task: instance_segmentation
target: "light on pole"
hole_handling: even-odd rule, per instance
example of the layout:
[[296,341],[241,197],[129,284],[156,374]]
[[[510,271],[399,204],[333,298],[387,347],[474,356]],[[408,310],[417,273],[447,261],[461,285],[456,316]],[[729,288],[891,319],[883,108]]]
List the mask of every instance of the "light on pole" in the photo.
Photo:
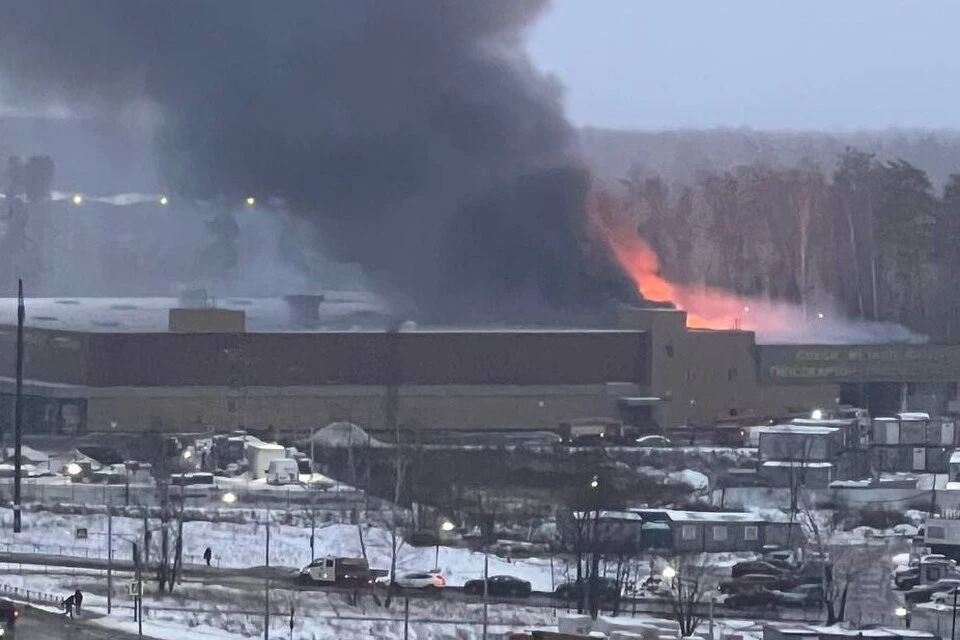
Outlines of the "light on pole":
[[223,503],[228,504],[233,504],[237,502],[237,495],[232,492],[227,492],[222,495],[221,499]]
[[451,520],[443,520],[439,526],[440,534],[438,538],[435,550],[435,559],[434,568],[439,570],[439,558],[440,538],[445,534],[447,534],[455,530],[456,526]]
[[894,614],[899,618],[903,619],[905,628],[909,629],[911,620],[910,619],[910,612],[906,607],[900,606],[895,609]]

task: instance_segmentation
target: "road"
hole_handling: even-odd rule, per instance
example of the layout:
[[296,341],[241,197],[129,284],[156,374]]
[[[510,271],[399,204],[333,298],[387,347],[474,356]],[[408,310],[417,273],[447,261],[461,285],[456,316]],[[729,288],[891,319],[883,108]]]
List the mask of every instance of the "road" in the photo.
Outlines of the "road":
[[115,630],[103,629],[90,625],[78,620],[72,621],[67,617],[28,607],[22,610],[21,616],[16,625],[16,631],[15,640],[132,640],[139,637]]
[[[292,569],[255,567],[243,569],[229,569],[187,564],[183,568],[185,580],[249,590],[253,589],[262,590],[264,580],[269,577],[273,588],[279,590],[345,592],[353,591],[349,588],[305,583]],[[0,563],[105,570],[108,563],[105,559],[0,552]],[[713,606],[713,617],[718,618],[753,619],[764,618],[785,621],[819,621],[822,617],[817,612],[799,609],[736,610],[718,604]],[[528,598],[488,598],[491,604],[521,604],[526,607],[567,609],[577,605],[556,598],[552,593],[535,592]],[[626,598],[621,601],[621,611],[667,616],[673,616],[670,600],[661,598]],[[412,599],[438,599],[476,603],[482,603],[482,597],[465,593],[461,588],[448,587],[439,592],[419,590],[404,590],[398,595]],[[115,571],[134,572],[134,566],[129,562],[114,561],[112,566]],[[709,613],[710,604],[705,602],[698,604],[705,616]]]

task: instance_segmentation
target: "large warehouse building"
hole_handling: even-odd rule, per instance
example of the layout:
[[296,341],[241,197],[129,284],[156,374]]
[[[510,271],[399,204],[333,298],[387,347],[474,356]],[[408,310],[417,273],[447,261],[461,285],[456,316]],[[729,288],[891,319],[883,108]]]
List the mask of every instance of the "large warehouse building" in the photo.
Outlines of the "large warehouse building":
[[[177,299],[43,299],[27,300],[25,426],[28,433],[71,434],[86,432],[160,430],[174,432],[224,431],[244,427],[303,433],[336,421],[349,420],[374,431],[386,428],[388,387],[397,389],[396,416],[401,425],[418,429],[556,429],[562,422],[607,417],[641,427],[707,424],[733,416],[774,415],[830,405],[844,399],[860,402],[922,401],[946,407],[955,397],[960,371],[960,348],[927,346],[823,347],[758,346],[749,331],[688,331],[681,311],[625,309],[615,330],[420,330],[412,327],[398,332],[347,330],[358,317],[369,319],[377,310],[356,299],[342,297],[308,303],[305,323],[302,300],[223,300],[214,308],[184,309]],[[0,299],[0,424],[6,432],[12,420],[16,301]]]

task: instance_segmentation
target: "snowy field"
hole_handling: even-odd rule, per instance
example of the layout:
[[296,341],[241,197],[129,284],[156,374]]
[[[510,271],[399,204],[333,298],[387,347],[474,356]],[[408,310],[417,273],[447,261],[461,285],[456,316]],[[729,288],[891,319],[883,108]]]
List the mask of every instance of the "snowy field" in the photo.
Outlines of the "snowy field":
[[[237,509],[232,514],[243,513],[250,523],[193,521],[184,523],[184,551],[186,562],[200,564],[206,546],[211,546],[216,566],[228,568],[265,566],[266,518],[271,517],[269,565],[294,569],[308,564],[311,560],[309,523],[302,519],[295,525],[282,524],[285,513]],[[0,512],[0,529],[4,532],[0,549],[13,552],[38,553],[97,558],[107,558],[107,516],[99,514],[67,515],[44,512],[24,512],[23,531],[16,539],[12,533],[12,510],[5,509]],[[361,556],[360,536],[362,532],[370,565],[374,568],[389,568],[391,559],[390,533],[382,528],[337,523],[317,526],[315,533],[315,556]],[[467,580],[483,577],[485,554],[464,549],[447,547],[413,547],[401,542],[398,552],[398,572],[421,571],[439,567],[451,586],[460,586]],[[530,581],[534,590],[551,591],[568,576],[564,562],[538,558],[509,561],[491,554],[489,558],[489,575],[510,574]],[[132,559],[132,542],[143,540],[144,520],[114,516],[113,521],[113,554],[116,559]],[[159,542],[159,521],[150,520],[154,546]],[[77,528],[86,529],[87,539],[76,539]]]
[[[242,590],[186,582],[179,586],[173,595],[160,597],[148,592],[144,605],[144,634],[156,638],[181,640],[187,632],[190,638],[238,638],[261,637],[263,632],[263,591],[257,588]],[[403,637],[404,602],[396,599],[389,609],[365,595],[355,606],[343,594],[320,592],[295,592],[272,590],[271,595],[271,635],[280,638],[290,638],[289,611],[292,604],[295,609],[293,639],[298,640],[330,640],[335,638],[366,637],[390,640]],[[79,587],[84,593],[84,616],[94,624],[135,633],[137,625],[132,618],[132,601],[126,596],[114,597],[112,616],[106,616],[105,579],[101,572],[79,571],[66,576],[39,573],[13,574],[6,572],[2,582],[7,586],[64,596]],[[482,636],[483,605],[418,599],[409,601],[409,638],[448,640],[471,640]],[[555,626],[557,613],[553,610],[511,605],[491,605],[487,613],[491,637],[501,637],[509,632],[532,627]],[[124,582],[130,576],[117,575],[117,582]]]

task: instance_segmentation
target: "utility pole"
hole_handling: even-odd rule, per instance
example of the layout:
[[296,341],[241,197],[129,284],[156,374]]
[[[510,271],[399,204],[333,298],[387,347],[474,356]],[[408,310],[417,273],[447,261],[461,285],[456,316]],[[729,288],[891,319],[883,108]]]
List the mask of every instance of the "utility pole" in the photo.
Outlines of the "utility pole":
[[107,509],[108,511],[108,551],[107,574],[107,614],[110,615],[112,608],[112,561],[113,557],[112,542],[112,512],[109,505]]
[[488,553],[485,549],[484,554],[484,578],[483,601],[482,640],[487,640],[488,636],[488,593],[489,571],[489,558]]
[[951,640],[957,639],[955,633],[956,629],[957,608],[958,602],[958,588],[954,586],[952,619],[951,636]]
[[14,474],[14,533],[21,533],[21,491],[22,469],[22,419],[23,410],[22,405],[24,334],[25,311],[23,293],[23,284],[22,279],[18,279],[18,298],[16,350],[16,373],[15,410],[14,425],[15,429]]
[[269,640],[269,634],[270,612],[269,599],[270,581],[269,577],[270,559],[270,512],[268,509],[266,520],[265,562],[266,571],[265,584],[264,611],[264,640]]
[[311,484],[311,533],[310,540],[311,564],[315,559],[315,538],[316,520],[315,522],[316,514],[315,506],[316,498],[316,489]]

